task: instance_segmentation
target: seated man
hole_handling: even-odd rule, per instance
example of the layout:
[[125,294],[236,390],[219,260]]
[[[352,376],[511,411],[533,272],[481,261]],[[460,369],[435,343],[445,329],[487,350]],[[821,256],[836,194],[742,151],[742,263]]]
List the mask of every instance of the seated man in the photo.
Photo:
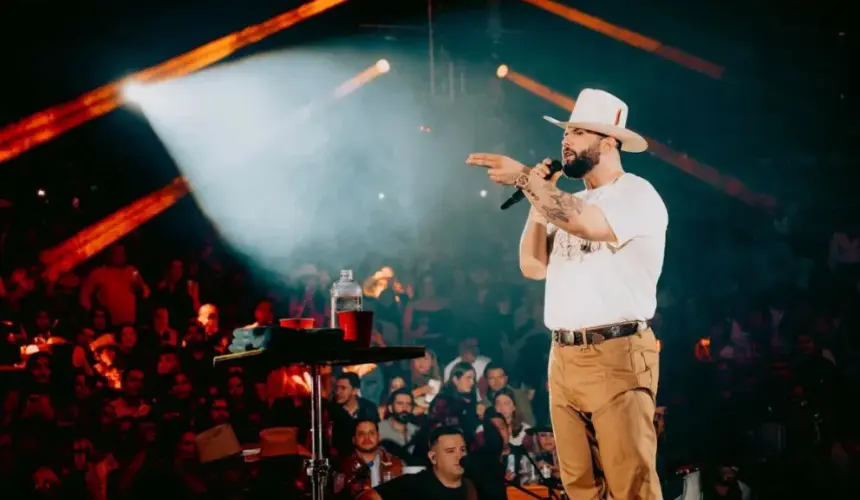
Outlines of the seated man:
[[464,468],[460,462],[467,454],[467,444],[461,430],[455,427],[443,426],[433,430],[430,435],[428,456],[432,467],[414,475],[406,475],[378,487],[372,490],[368,490],[358,497],[359,500],[387,500],[405,498],[412,500],[435,500],[439,499],[450,500],[478,500],[477,491],[473,483],[464,477]]
[[343,460],[340,471],[344,479],[343,488],[349,490],[352,497],[363,491],[377,486],[403,474],[404,464],[399,458],[388,453],[380,447],[380,439],[378,426],[374,420],[363,419],[356,422],[353,438],[354,452]]
[[388,398],[387,411],[388,417],[379,424],[380,438],[387,449],[396,455],[403,457],[405,453],[411,453],[413,448],[411,444],[413,438],[419,429],[416,425],[410,422],[414,401],[412,393],[408,389],[402,388],[393,392]]

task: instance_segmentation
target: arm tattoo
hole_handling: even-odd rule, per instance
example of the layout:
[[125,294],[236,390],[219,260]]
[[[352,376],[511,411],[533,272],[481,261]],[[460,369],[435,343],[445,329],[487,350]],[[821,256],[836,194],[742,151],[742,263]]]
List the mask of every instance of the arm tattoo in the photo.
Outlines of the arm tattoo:
[[581,215],[584,203],[582,200],[572,194],[563,192],[549,182],[542,179],[530,179],[530,182],[524,191],[532,204],[539,209],[549,222],[557,222],[568,223],[573,219]]

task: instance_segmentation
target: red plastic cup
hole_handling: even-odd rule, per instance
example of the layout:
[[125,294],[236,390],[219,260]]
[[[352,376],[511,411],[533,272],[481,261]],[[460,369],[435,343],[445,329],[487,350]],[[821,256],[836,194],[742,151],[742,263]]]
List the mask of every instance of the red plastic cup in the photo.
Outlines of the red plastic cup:
[[289,318],[287,319],[280,319],[279,321],[280,327],[284,328],[288,328],[298,330],[306,330],[313,329],[315,324],[315,318]]
[[343,311],[337,313],[338,325],[344,332],[343,340],[356,342],[359,347],[370,347],[371,339],[373,328],[373,311]]

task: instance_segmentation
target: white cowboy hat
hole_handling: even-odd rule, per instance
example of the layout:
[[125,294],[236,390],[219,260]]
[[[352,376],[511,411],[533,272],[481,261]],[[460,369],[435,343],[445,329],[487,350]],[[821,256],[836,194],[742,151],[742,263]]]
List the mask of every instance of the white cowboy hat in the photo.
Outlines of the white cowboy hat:
[[295,427],[274,427],[263,430],[259,432],[260,444],[260,457],[265,458],[296,455],[307,457],[311,456],[310,452],[301,444],[298,441],[298,429]]
[[234,431],[230,424],[223,424],[204,431],[196,436],[196,441],[200,463],[208,463],[232,456],[239,455],[242,451],[241,447]]
[[573,110],[568,121],[563,122],[547,116],[542,117],[546,120],[562,128],[570,126],[613,137],[620,141],[622,151],[636,153],[645,151],[648,146],[647,141],[640,135],[626,128],[626,124],[628,116],[628,108],[627,104],[615,96],[605,91],[593,89],[583,89],[578,96]]

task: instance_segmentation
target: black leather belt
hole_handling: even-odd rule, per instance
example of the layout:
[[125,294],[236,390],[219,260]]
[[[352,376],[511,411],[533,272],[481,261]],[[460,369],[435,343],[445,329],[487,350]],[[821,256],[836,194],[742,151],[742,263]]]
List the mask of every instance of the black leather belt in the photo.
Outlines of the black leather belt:
[[593,344],[599,344],[605,341],[620,338],[627,337],[644,330],[650,327],[650,320],[644,321],[629,322],[598,326],[598,327],[582,329],[573,331],[569,330],[560,329],[552,331],[552,342],[561,346],[581,346]]

